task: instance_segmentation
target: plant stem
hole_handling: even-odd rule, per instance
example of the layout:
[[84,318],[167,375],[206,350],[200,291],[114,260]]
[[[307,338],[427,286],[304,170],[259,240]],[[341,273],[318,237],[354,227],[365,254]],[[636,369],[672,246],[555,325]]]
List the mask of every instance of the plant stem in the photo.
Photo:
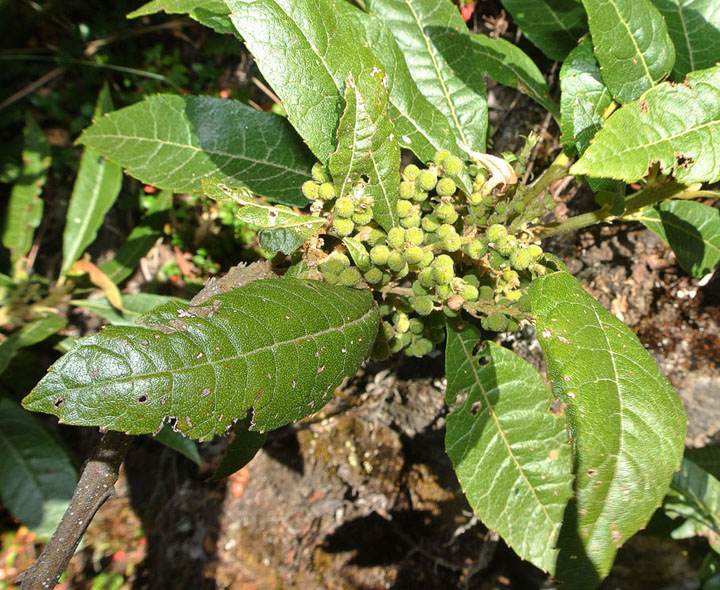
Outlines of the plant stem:
[[539,238],[543,238],[580,229],[601,222],[610,222],[616,219],[626,218],[643,208],[671,197],[682,198],[692,198],[685,195],[686,190],[695,197],[697,192],[695,185],[691,186],[674,182],[639,190],[626,198],[626,207],[622,215],[618,216],[613,215],[609,207],[605,207],[560,221],[555,222],[533,228],[533,233]]
[[117,480],[120,467],[133,437],[120,432],[108,431],[102,437],[93,451],[93,455],[86,465],[76,488],[69,506],[55,532],[37,560],[17,577],[17,581],[21,582],[20,590],[47,590],[54,587],[63,572],[66,568],[89,524],[97,511],[114,493],[114,485]]
[[570,158],[562,151],[532,187],[530,187],[523,198],[522,204],[527,205],[539,197],[542,193],[551,183],[568,175],[567,170],[570,163]]

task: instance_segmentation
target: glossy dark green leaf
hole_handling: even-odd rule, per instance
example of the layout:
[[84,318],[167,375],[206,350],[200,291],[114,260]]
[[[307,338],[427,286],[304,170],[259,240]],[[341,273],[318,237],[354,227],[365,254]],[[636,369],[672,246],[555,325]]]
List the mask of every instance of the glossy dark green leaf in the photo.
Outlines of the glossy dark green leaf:
[[67,323],[67,318],[59,314],[53,313],[48,313],[45,316],[34,319],[23,326],[0,344],[0,374],[6,369],[16,352],[22,348],[31,346],[43,341],[64,328]]
[[691,73],[684,84],[663,83],[647,91],[637,101],[624,106],[612,114],[578,162],[570,169],[570,173],[598,177],[609,177],[631,183],[643,177],[654,162],[658,162],[664,173],[671,174],[681,182],[714,182],[720,179],[720,152],[716,149],[715,140],[720,134],[720,65],[710,69]]
[[25,525],[36,532],[40,540],[47,540],[59,522],[73,494],[77,480],[77,473],[71,457],[59,441],[46,430],[37,418],[7,398],[0,397],[0,498],[4,506]]
[[664,503],[665,513],[672,518],[682,518],[686,519],[682,525],[673,531],[672,537],[677,539],[699,536],[705,536],[714,550],[720,552],[720,481],[687,458],[682,461],[681,470],[674,475],[670,492]]
[[388,115],[387,106],[388,97],[387,80],[383,71],[378,68],[372,71],[362,72],[356,78],[350,74],[346,81],[345,102],[346,106],[337,131],[337,150],[329,157],[329,169],[334,179],[338,195],[343,196],[360,184],[364,185],[364,193],[373,199],[372,211],[374,219],[387,231],[399,224],[397,202],[400,179],[400,152],[394,126]]
[[623,104],[638,99],[641,94],[668,76],[672,69],[675,59],[675,50],[662,15],[649,0],[583,0],[586,11],[596,57],[601,67],[603,80],[616,101]]
[[258,280],[197,305],[170,303],[154,309],[139,319],[145,327],[106,327],[102,333],[81,339],[70,352],[57,361],[23,403],[27,409],[55,414],[65,423],[100,426],[133,434],[157,432],[167,418],[175,429],[192,438],[206,439],[225,432],[232,423],[252,411],[254,430],[273,429],[317,411],[331,398],[334,390],[344,377],[352,375],[369,355],[378,327],[378,314],[370,291],[328,285],[324,282],[289,279]]
[[562,61],[574,47],[581,36],[587,32],[587,16],[579,0],[501,0],[504,6],[512,16],[515,23],[522,30],[523,34],[553,60]]
[[[86,147],[82,156],[68,207],[63,238],[63,256],[61,272],[66,273],[75,261],[79,259],[85,250],[94,240],[107,212],[113,205],[120,191],[122,184],[122,170],[120,166],[107,160],[90,147]],[[108,86],[104,84],[98,99],[93,120],[99,120],[104,114],[113,110],[113,105]]]
[[720,4],[715,0],[652,0],[656,7],[664,17],[669,34],[675,46],[676,58],[672,73],[674,80],[681,81],[688,72],[709,68],[718,62],[718,48],[720,44]]
[[[455,73],[450,63],[462,59],[470,40],[467,27],[459,12],[450,0],[371,0],[366,3],[370,12],[385,21],[402,52],[411,75],[423,95],[444,114],[457,140],[472,150],[484,151],[487,131],[487,101],[485,83],[482,76],[464,80]],[[454,40],[440,51],[432,40],[449,34]]]
[[720,479],[720,446],[716,445],[699,448],[688,448],[685,452],[685,457],[689,459],[699,467],[712,475],[716,478]]
[[115,254],[113,258],[100,266],[101,271],[107,275],[114,283],[118,284],[134,273],[140,261],[163,235],[163,228],[173,201],[173,193],[169,191],[161,191],[155,198],[151,206],[140,221],[138,225],[133,228],[127,237],[125,242]]
[[[551,412],[553,395],[539,374],[526,362],[509,350],[486,341],[477,355],[472,351],[480,341],[479,331],[467,324],[449,330],[446,362],[448,381],[454,393],[460,383],[467,392],[467,398],[448,415],[445,445],[467,499],[475,512],[487,527],[498,532],[519,555],[545,571],[554,572],[558,553],[555,547],[567,502],[572,493],[572,457],[563,412]],[[488,363],[481,366],[479,361],[486,354]]]
[[25,270],[18,267],[19,262],[27,253],[32,245],[34,233],[42,218],[43,202],[40,196],[50,162],[50,147],[42,130],[28,113],[24,133],[21,174],[11,191],[2,232],[2,244],[9,250],[13,275],[24,274]]
[[169,296],[149,293],[122,294],[122,305],[124,312],[120,311],[111,305],[107,298],[103,297],[93,299],[71,300],[70,304],[92,311],[113,325],[120,326],[135,326],[137,319],[154,308],[172,301],[179,303],[185,303],[182,299]]
[[552,113],[555,118],[559,120],[559,111],[557,106],[550,96],[546,81],[539,69],[529,56],[517,46],[501,38],[492,38],[486,35],[474,34],[470,36],[472,42],[468,47],[468,58],[474,63],[474,72],[468,71],[466,75],[477,75],[477,69],[481,70],[485,76],[490,78],[501,84],[514,88],[533,99],[539,104]]
[[151,438],[152,439],[184,456],[196,464],[201,466],[202,459],[199,453],[196,442],[191,439],[184,436],[181,433],[174,431],[170,425],[165,424],[161,430]]
[[633,217],[659,236],[673,250],[681,267],[694,277],[701,277],[713,271],[720,261],[720,210],[698,202],[679,200],[668,200],[642,211]]
[[335,134],[344,106],[345,79],[347,75],[381,66],[370,49],[356,42],[363,37],[352,21],[329,0],[315,0],[311,2],[297,2],[285,0],[227,0],[234,26],[241,35],[264,77],[281,99],[290,121],[304,139],[317,158],[324,163],[335,149]]
[[600,68],[594,55],[591,40],[587,38],[581,41],[576,48],[571,51],[564,62],[560,71],[561,97],[561,126],[563,146],[568,150],[582,154],[586,149],[597,131],[602,127],[604,112],[613,102],[611,94],[602,80]]
[[237,101],[209,97],[157,95],[105,116],[84,131],[78,141],[120,165],[130,174],[149,184],[176,192],[200,192],[202,179],[211,177],[231,184],[247,186],[254,193],[284,204],[302,205],[307,202],[300,191],[303,183],[310,178],[310,170],[314,160],[288,122],[277,115],[257,111]]
[[647,523],[667,492],[674,472],[679,468],[683,453],[686,419],[681,402],[672,387],[658,370],[651,357],[631,330],[590,296],[570,274],[558,272],[536,280],[530,287],[532,311],[536,316],[536,329],[547,363],[547,373],[552,382],[554,393],[566,403],[575,460],[575,499],[566,515],[560,539],[557,577],[573,588],[597,584],[609,571],[618,548]]
[[250,420],[246,418],[235,424],[233,437],[226,448],[225,453],[220,464],[208,481],[218,481],[227,477],[241,469],[251,461],[262,447],[267,437],[266,433],[261,433],[250,430]]
[[196,21],[221,33],[233,34],[237,33],[229,17],[230,10],[224,0],[152,0],[138,9],[128,14],[127,18],[136,18],[161,12],[169,14],[186,14]]

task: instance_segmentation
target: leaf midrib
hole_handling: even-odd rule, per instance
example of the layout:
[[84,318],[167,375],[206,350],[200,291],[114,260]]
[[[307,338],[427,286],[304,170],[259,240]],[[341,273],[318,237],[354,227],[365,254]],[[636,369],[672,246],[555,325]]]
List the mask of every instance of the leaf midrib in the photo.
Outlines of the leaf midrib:
[[641,51],[630,29],[626,20],[625,20],[620,12],[615,0],[608,0],[616,12],[618,19],[622,24],[631,40],[636,51],[636,55],[638,55],[645,71],[646,76],[652,86],[654,85],[654,81],[651,75],[644,55]]
[[654,223],[659,223],[664,226],[676,229],[694,239],[708,245],[709,246],[720,254],[720,247],[716,246],[712,243],[708,241],[703,237],[698,238],[697,235],[691,232],[685,228],[670,221],[663,220],[661,216],[655,218],[644,216],[638,216],[633,219],[640,221],[646,221]]

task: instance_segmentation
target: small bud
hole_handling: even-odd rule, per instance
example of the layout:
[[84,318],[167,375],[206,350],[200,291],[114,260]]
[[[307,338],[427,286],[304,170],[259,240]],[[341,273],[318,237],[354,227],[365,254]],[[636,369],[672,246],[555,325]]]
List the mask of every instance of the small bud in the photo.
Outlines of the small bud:
[[389,247],[380,243],[379,245],[373,246],[370,251],[370,257],[373,264],[379,265],[383,265],[387,264],[391,251]]
[[437,176],[434,171],[427,169],[419,173],[417,180],[417,184],[420,189],[425,191],[429,191],[434,189],[437,183]]
[[506,235],[495,242],[495,248],[501,255],[506,256],[510,256],[518,247],[518,240],[514,236],[510,235]]
[[341,237],[345,237],[350,235],[354,230],[354,224],[352,220],[340,217],[337,217],[333,219],[332,225],[336,233]]
[[462,160],[456,156],[451,155],[444,160],[443,165],[444,170],[445,174],[452,176],[457,176],[462,170],[464,165]]
[[413,181],[419,176],[420,170],[415,164],[410,164],[405,167],[402,174],[405,179],[409,181]]
[[422,229],[415,227],[407,229],[405,236],[405,240],[407,244],[418,246],[422,244],[424,236]]
[[340,217],[346,218],[350,218],[355,212],[355,205],[352,199],[348,197],[340,197],[335,203],[333,210],[336,215]]
[[320,184],[330,182],[330,176],[325,166],[319,162],[316,162],[312,168],[311,173],[313,180]]
[[382,271],[378,267],[373,267],[366,272],[364,276],[365,280],[370,284],[374,285],[379,283],[382,281],[383,275]]
[[402,270],[406,264],[406,258],[400,251],[394,251],[390,253],[387,261],[387,265],[392,271],[397,272]]
[[453,223],[457,220],[458,214],[454,207],[452,203],[442,203],[436,207],[435,212],[436,215],[439,220],[444,223]]
[[486,237],[488,241],[492,242],[496,242],[507,235],[507,229],[503,225],[497,224],[489,226],[486,232]]
[[439,196],[444,197],[448,197],[454,194],[457,188],[454,182],[451,178],[443,178],[438,181],[436,187],[436,191]]
[[414,298],[414,308],[417,313],[422,316],[427,316],[432,312],[434,308],[434,304],[431,298],[425,295],[422,295]]
[[354,267],[350,267],[342,271],[338,276],[338,280],[339,284],[346,286],[353,286],[359,282],[361,277],[360,273],[358,269]]
[[335,189],[333,184],[329,182],[325,182],[319,186],[318,195],[320,199],[324,201],[328,201],[334,199],[336,195]]
[[407,200],[412,199],[415,192],[415,186],[414,182],[408,181],[401,181],[399,189],[399,198]]
[[387,240],[390,247],[395,248],[400,248],[404,245],[405,241],[405,229],[398,227],[392,227],[388,233]]
[[415,265],[421,262],[424,256],[424,251],[421,246],[411,245],[406,248],[405,253],[406,262],[411,265]]
[[303,194],[308,200],[313,201],[319,199],[319,189],[320,185],[312,180],[307,180],[309,181],[304,182],[301,188]]
[[451,156],[451,152],[446,149],[441,149],[435,153],[433,160],[436,165],[442,166],[446,159]]

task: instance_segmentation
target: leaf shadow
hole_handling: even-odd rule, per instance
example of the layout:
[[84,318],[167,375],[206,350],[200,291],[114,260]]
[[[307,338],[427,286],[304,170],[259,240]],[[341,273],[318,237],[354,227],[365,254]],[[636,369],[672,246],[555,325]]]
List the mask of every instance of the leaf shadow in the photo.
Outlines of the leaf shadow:
[[705,243],[701,234],[696,227],[671,212],[657,208],[665,233],[669,247],[673,250],[681,267],[694,277],[702,277],[713,269],[704,263],[706,254]]

